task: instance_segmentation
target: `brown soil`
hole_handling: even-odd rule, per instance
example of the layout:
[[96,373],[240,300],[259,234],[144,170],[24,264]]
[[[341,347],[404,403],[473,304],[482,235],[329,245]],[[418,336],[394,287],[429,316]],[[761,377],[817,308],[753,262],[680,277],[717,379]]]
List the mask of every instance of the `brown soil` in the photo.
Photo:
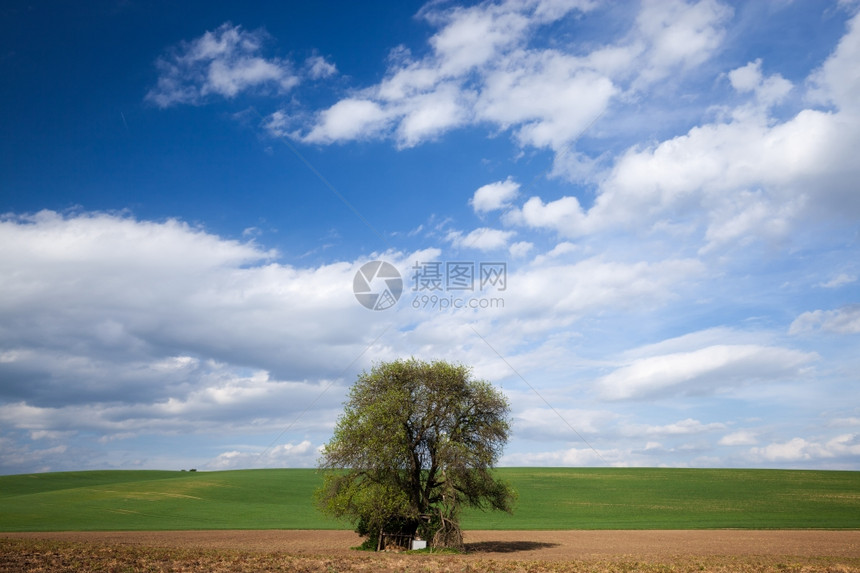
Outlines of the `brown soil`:
[[[381,555],[350,550],[361,542],[356,534],[346,531],[318,531],[266,530],[262,531],[95,532],[0,533],[0,570],[63,571],[74,568],[59,566],[81,553],[108,554],[117,562],[143,569],[142,555],[159,566],[151,570],[178,571],[223,570],[212,565],[232,563],[226,570],[306,570],[414,570],[418,571],[479,570],[531,571],[644,570],[671,568],[676,570],[765,571],[860,571],[860,531],[759,531],[731,530],[637,531],[466,531],[466,555]],[[93,569],[101,561],[95,557],[81,562]],[[186,559],[202,569],[186,566]]]
[[[467,553],[496,558],[565,560],[633,556],[647,558],[685,555],[692,556],[797,556],[860,557],[860,531],[782,530],[777,531],[717,530],[650,531],[467,531],[465,535]],[[215,530],[209,531],[78,532],[24,533],[2,533],[1,536],[176,548],[224,549],[282,552],[297,554],[356,554],[350,548],[360,544],[361,538],[349,531],[283,530]]]

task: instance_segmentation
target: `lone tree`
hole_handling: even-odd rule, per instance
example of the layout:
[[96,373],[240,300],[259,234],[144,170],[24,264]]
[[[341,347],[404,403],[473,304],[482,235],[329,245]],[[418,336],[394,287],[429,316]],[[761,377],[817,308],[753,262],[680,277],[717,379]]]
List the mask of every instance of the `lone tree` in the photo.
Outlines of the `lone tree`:
[[504,395],[486,381],[473,379],[467,367],[442,361],[424,362],[413,358],[380,364],[361,374],[352,388],[331,440],[323,449],[319,465],[326,472],[324,484],[316,493],[319,506],[325,513],[350,520],[359,534],[368,537],[364,546],[376,548],[381,533],[418,534],[436,547],[461,548],[463,543],[458,518],[463,507],[511,511],[516,494],[508,484],[497,479],[492,472],[510,432],[509,405]]

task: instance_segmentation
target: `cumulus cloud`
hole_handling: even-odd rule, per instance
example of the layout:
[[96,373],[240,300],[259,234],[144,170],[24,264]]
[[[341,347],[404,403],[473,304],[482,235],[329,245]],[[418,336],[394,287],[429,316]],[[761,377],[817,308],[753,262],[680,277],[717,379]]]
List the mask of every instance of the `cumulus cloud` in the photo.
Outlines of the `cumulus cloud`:
[[[510,132],[521,146],[548,148],[560,154],[606,111],[614,98],[705,62],[719,48],[731,10],[714,1],[646,3],[631,28],[607,46],[596,46],[587,54],[565,50],[562,45],[546,47],[539,41],[546,26],[595,10],[597,4],[589,1],[562,3],[531,0],[523,2],[487,1],[468,7],[449,7],[430,2],[419,14],[438,30],[429,40],[429,53],[417,60],[403,47],[393,51],[385,78],[379,83],[360,90],[328,108],[317,112],[310,125],[289,135],[302,140],[328,143],[372,137],[392,137],[400,147],[412,147],[458,127],[488,124]],[[380,118],[368,131],[353,130],[350,118],[337,112],[342,102],[359,99]]]
[[665,425],[639,426],[628,426],[623,431],[628,434],[642,436],[680,436],[698,434],[711,431],[725,429],[725,424],[717,422],[705,423],[695,419],[689,418]]
[[790,81],[777,74],[764,78],[762,72],[762,60],[758,59],[740,68],[731,71],[728,75],[731,84],[735,90],[742,93],[753,92],[762,104],[768,106],[777,103],[785,98],[793,87]]
[[[358,263],[336,263],[304,269],[276,262],[277,254],[251,242],[225,239],[175,220],[148,222],[121,215],[99,213],[61,214],[45,211],[32,215],[8,216],[0,220],[0,274],[6,278],[0,285],[0,412],[2,432],[25,432],[34,440],[61,441],[80,432],[105,440],[126,439],[144,434],[222,434],[237,431],[273,432],[296,418],[303,408],[315,403],[315,415],[301,423],[304,431],[328,432],[344,394],[343,370],[362,357],[381,330],[367,324],[365,310],[355,302],[351,289]],[[396,264],[406,266],[401,258],[391,257]]]
[[337,69],[336,65],[330,62],[320,55],[315,55],[308,58],[305,63],[308,70],[308,74],[311,79],[320,79],[329,77],[334,75],[337,73]]
[[[705,271],[700,262],[686,259],[631,263],[584,255],[577,246],[566,241],[509,273],[505,314],[422,313],[406,303],[385,318],[396,326],[381,342],[373,340],[384,329],[367,320],[368,312],[356,302],[350,288],[358,263],[335,263],[305,269],[278,263],[278,254],[249,241],[225,239],[178,221],[147,222],[111,213],[41,214],[4,217],[0,226],[0,352],[0,376],[4,381],[0,405],[2,435],[23,436],[9,441],[2,471],[58,467],[90,437],[102,445],[149,436],[205,436],[225,445],[209,446],[209,460],[177,453],[185,462],[212,469],[251,466],[313,465],[317,447],[330,432],[347,386],[342,372],[372,344],[359,366],[413,352],[463,361],[494,382],[511,377],[510,368],[475,333],[472,326],[525,375],[546,370],[548,364],[565,371],[565,382],[541,391],[581,434],[596,442],[600,456],[576,443],[579,438],[547,416],[546,408],[520,396],[515,403],[516,439],[569,442],[557,451],[511,454],[504,463],[562,465],[604,463],[644,464],[689,450],[674,441],[723,433],[729,424],[693,415],[683,419],[642,423],[618,412],[570,406],[568,393],[582,391],[598,400],[706,393],[752,381],[797,379],[816,358],[814,354],[750,341],[737,333],[718,329],[635,349],[593,388],[582,368],[604,368],[571,355],[572,325],[602,313],[661,308]],[[436,249],[404,255],[387,254],[406,278],[414,261],[436,260],[442,252]],[[264,444],[286,428],[297,434],[262,455],[254,435]],[[721,445],[758,445],[725,436]],[[640,440],[662,444],[646,450],[631,442]],[[522,341],[542,340],[536,348]],[[606,450],[606,439],[618,440]],[[236,445],[236,435],[249,444]],[[729,336],[736,344],[719,342]]]
[[832,427],[860,427],[860,418],[854,417],[849,417],[845,418],[837,418],[830,421],[829,424]]
[[571,448],[555,451],[540,451],[508,454],[502,457],[501,463],[508,466],[528,466],[551,467],[578,466],[587,467],[604,465],[605,461],[615,462],[619,457],[614,450],[595,450],[584,448]]
[[[677,2],[645,2],[626,32],[584,53],[571,53],[559,46],[548,48],[535,41],[544,27],[595,9],[591,2],[560,5],[544,2],[485,2],[469,7],[426,6],[419,15],[438,30],[429,40],[429,52],[417,60],[404,48],[393,51],[386,77],[378,84],[354,90],[329,107],[309,113],[281,109],[268,115],[263,125],[271,134],[319,144],[392,137],[400,147],[416,146],[461,126],[487,124],[510,131],[520,145],[555,150],[558,172],[576,173],[561,165],[576,156],[580,165],[593,161],[568,147],[618,98],[627,101],[653,82],[697,68],[719,51],[733,10],[715,1]],[[779,74],[765,75],[761,58],[728,72],[728,81],[737,91],[754,95],[759,107],[739,106],[729,121],[700,125],[681,135],[646,148],[630,148],[601,179],[594,205],[583,205],[579,197],[569,196],[549,201],[533,196],[504,216],[508,224],[553,230],[564,237],[575,238],[624,226],[660,226],[669,217],[704,213],[705,251],[756,237],[779,240],[787,236],[798,219],[809,212],[843,204],[848,192],[843,185],[818,185],[825,197],[812,197],[810,182],[852,169],[852,159],[841,150],[857,147],[843,137],[840,117],[809,109],[784,122],[774,124],[765,110],[784,99],[793,86]],[[163,71],[159,86],[148,97],[162,106],[197,101],[210,92],[226,96],[279,82],[282,90],[299,80],[282,62],[259,57],[263,36],[226,24],[160,60]],[[817,97],[846,107],[852,93],[850,75],[856,32],[852,29],[825,65],[814,75]],[[479,188],[470,202],[478,214],[510,207],[517,194],[511,178]],[[322,78],[337,72],[333,64],[315,55],[305,63],[309,77]]]
[[[176,220],[152,222],[106,213],[11,215],[0,220],[0,450],[6,468],[48,468],[56,458],[73,456],[83,434],[108,444],[151,434],[163,436],[225,435],[208,453],[211,468],[311,464],[323,436],[331,429],[345,388],[344,367],[410,354],[462,360],[515,396],[516,439],[532,442],[502,460],[513,465],[651,464],[720,446],[757,463],[778,464],[857,456],[856,436],[779,436],[747,419],[716,418],[699,396],[741,399],[756,392],[799,391],[819,361],[812,345],[799,351],[782,341],[785,325],[769,336],[718,327],[647,345],[670,315],[672,332],[714,324],[712,278],[733,289],[739,263],[726,253],[760,239],[779,246],[820,221],[856,220],[860,207],[857,191],[859,33],[856,16],[838,46],[814,73],[790,83],[766,56],[704,66],[722,49],[733,11],[715,0],[644,2],[623,19],[605,11],[596,15],[611,20],[610,32],[588,42],[548,34],[599,8],[596,2],[485,1],[463,7],[431,1],[418,15],[432,27],[429,43],[414,55],[403,46],[393,50],[379,82],[335,93],[332,105],[311,110],[297,97],[262,121],[271,134],[321,146],[361,140],[389,140],[401,148],[417,146],[466,126],[512,137],[519,167],[536,157],[554,160],[546,195],[526,194],[516,179],[494,170],[468,201],[478,219],[495,212],[502,227],[447,232],[448,223],[428,233],[453,249],[510,257],[503,312],[442,313],[417,309],[405,299],[384,316],[366,312],[350,292],[359,260],[297,267],[250,239],[227,239]],[[159,79],[146,98],[156,106],[194,105],[249,94],[282,96],[307,79],[321,82],[338,74],[336,63],[316,54],[295,65],[267,53],[267,34],[227,24],[167,51],[157,62]],[[699,95],[696,111],[669,125],[652,128],[674,110],[644,118],[646,138],[612,133],[627,115],[648,116],[652,98],[687,106],[686,88],[705,82],[730,103]],[[802,313],[787,330],[792,335],[821,332],[849,335],[860,332],[860,314],[850,305]],[[600,455],[579,443],[540,403],[516,393],[513,367],[535,383],[565,417],[599,446]],[[260,436],[263,444],[296,420],[310,403],[314,408],[284,443],[264,451],[259,444],[228,441],[226,435]],[[396,264],[406,279],[414,261],[439,261],[441,249],[415,253],[373,253]],[[821,288],[836,289],[857,281],[851,266],[835,265],[817,275]],[[682,396],[686,411],[642,413],[633,401],[658,401]],[[845,410],[833,421],[851,428],[857,412]],[[845,288],[824,293],[845,305]],[[533,440],[566,442],[553,451]]]
[[836,49],[823,65],[811,76],[810,81],[814,88],[810,95],[815,99],[835,105],[841,111],[855,118],[860,109],[860,75],[857,71],[856,63],[860,58],[860,13],[856,13],[848,23],[848,30],[839,43]]
[[[303,421],[302,429],[325,432],[332,424],[345,388],[328,381],[314,382],[305,381],[295,382],[275,380],[262,370],[245,377],[235,365],[197,365],[179,372],[164,373],[151,366],[118,362],[93,365],[100,379],[110,379],[111,386],[87,384],[94,371],[63,371],[51,364],[44,365],[43,370],[30,373],[34,388],[23,391],[5,390],[0,408],[7,429],[28,431],[32,439],[56,440],[82,432],[99,437],[103,440],[126,439],[147,434],[169,435],[206,433],[223,436],[238,432],[276,430],[297,419],[308,404],[316,403],[317,417]],[[125,370],[137,367],[140,371],[131,380],[123,376]],[[4,372],[12,377],[31,365],[21,364],[17,372]],[[42,381],[41,377],[57,379],[53,383]]]
[[[705,250],[752,237],[779,239],[785,237],[815,199],[817,212],[827,208],[833,217],[839,209],[855,209],[851,203],[837,207],[836,197],[842,196],[847,180],[834,186],[826,183],[832,176],[825,168],[841,155],[846,161],[836,171],[853,170],[841,150],[843,140],[841,120],[823,112],[806,110],[783,124],[770,126],[759,118],[747,117],[724,123],[704,125],[649,149],[632,149],[620,157],[601,186],[593,206],[585,210],[576,197],[568,196],[546,203],[538,197],[532,197],[505,219],[511,223],[554,230],[562,236],[573,238],[610,229],[654,227],[668,218],[705,216],[699,222],[705,229]],[[809,187],[798,183],[813,181],[818,177],[821,186]]]
[[643,310],[659,307],[674,297],[676,292],[703,273],[704,267],[697,261],[672,259],[650,263],[645,262],[627,263],[593,257],[573,262],[566,262],[553,257],[540,259],[536,264],[510,275],[506,299],[510,301],[510,308],[515,309],[521,321],[516,328],[531,327],[546,328],[545,321],[558,327],[570,324],[585,315],[593,312]]
[[[299,78],[288,61],[275,58],[265,58],[261,54],[267,35],[263,30],[247,31],[228,22],[196,39],[181,43],[156,61],[159,74],[156,86],[147,93],[146,99],[159,107],[165,108],[180,104],[201,104],[213,96],[232,98],[243,92],[268,90],[278,94],[289,90],[299,83]],[[314,60],[310,72],[329,76],[335,69],[325,67],[325,60]]]
[[472,206],[475,212],[480,214],[501,209],[509,205],[512,200],[517,196],[520,185],[509,176],[505,181],[499,181],[485,185],[476,190],[469,202]]
[[687,352],[657,355],[639,359],[617,369],[599,380],[598,384],[606,399],[632,399],[667,395],[702,394],[711,393],[721,388],[752,383],[764,380],[778,380],[800,376],[802,367],[817,359],[816,354],[784,348],[755,345],[724,345],[711,346]]
[[[480,188],[470,200],[478,214],[505,208],[505,223],[555,231],[562,237],[575,238],[622,229],[677,229],[681,220],[689,233],[702,233],[702,254],[760,239],[786,241],[800,223],[820,217],[849,217],[860,212],[860,203],[851,185],[858,173],[851,150],[857,148],[860,117],[856,112],[860,34],[856,15],[834,53],[804,83],[809,101],[835,106],[836,112],[809,107],[787,118],[771,116],[771,107],[784,101],[795,86],[778,73],[765,73],[768,62],[760,58],[725,72],[721,80],[752,100],[721,110],[715,121],[694,126],[684,133],[644,146],[631,147],[604,166],[570,147],[593,122],[613,107],[636,102],[645,88],[667,77],[679,78],[693,71],[720,51],[733,10],[715,0],[646,2],[624,32],[602,44],[574,52],[561,45],[548,47],[537,41],[546,27],[597,9],[590,1],[560,5],[534,0],[526,2],[486,2],[463,8],[430,3],[418,15],[436,28],[425,55],[417,59],[404,47],[393,51],[385,77],[377,84],[354,90],[326,109],[303,111],[282,109],[269,114],[263,124],[272,135],[321,144],[391,137],[400,147],[413,147],[466,125],[487,125],[510,132],[520,145],[554,150],[556,174],[587,178],[598,184],[593,202],[573,195],[549,200],[534,196],[515,207],[512,178]],[[209,93],[230,97],[246,89],[288,88],[299,79],[284,62],[259,56],[264,35],[227,24],[162,58],[160,84],[148,97],[162,106],[200,101]],[[336,73],[334,65],[318,55],[307,59],[305,74],[318,79]]]
[[718,443],[719,445],[728,446],[747,446],[756,444],[758,441],[756,433],[748,430],[740,430],[726,435],[721,438]]
[[639,83],[648,83],[664,78],[673,70],[694,67],[709,59],[721,44],[725,34],[725,26],[732,15],[731,8],[713,0],[706,0],[690,3],[679,0],[671,1],[645,1],[636,22],[635,42],[643,42],[643,68]]
[[579,59],[554,52],[518,52],[510,56],[509,65],[487,73],[486,84],[476,105],[477,117],[506,128],[513,127],[515,136],[521,145],[560,151],[579,136],[606,108],[617,89],[609,78],[583,67]]
[[304,440],[296,444],[290,443],[280,444],[258,452],[250,452],[246,450],[233,450],[222,453],[206,464],[205,469],[212,470],[223,470],[268,467],[315,467],[321,446],[314,447],[309,440]]
[[[584,205],[577,196],[565,196],[548,202],[534,195],[507,213],[504,220],[510,224],[554,231],[563,237],[574,238],[611,231],[672,228],[672,221],[683,221],[688,228],[703,230],[703,254],[731,244],[745,245],[752,240],[782,241],[803,223],[854,217],[860,212],[860,203],[852,189],[858,174],[857,165],[849,151],[860,143],[860,122],[854,110],[858,77],[856,62],[859,58],[860,30],[855,16],[838,48],[809,79],[816,87],[810,94],[837,105],[838,113],[810,107],[784,120],[771,116],[770,107],[783,101],[795,86],[778,74],[764,75],[762,59],[753,61],[726,74],[730,85],[741,94],[751,94],[755,101],[744,102],[720,115],[717,121],[698,125],[681,134],[651,145],[632,147],[617,157],[605,174],[599,177],[594,204]],[[711,46],[719,34],[703,33],[702,46]],[[696,62],[699,56],[691,55],[689,61]],[[659,3],[668,7],[678,4]],[[674,35],[666,29],[667,38]]]
[[577,197],[569,196],[545,203],[538,197],[531,197],[520,207],[505,214],[504,221],[510,224],[539,228],[551,229],[566,237],[579,237],[588,233],[590,223]]
[[328,109],[320,113],[317,123],[310,132],[303,137],[305,141],[315,143],[330,143],[342,140],[355,139],[363,139],[372,137],[385,128],[390,121],[390,113],[377,103],[369,99],[349,98],[340,101]]
[[460,248],[469,248],[484,251],[491,251],[506,248],[509,240],[515,233],[514,231],[505,231],[497,229],[485,228],[480,228],[472,231],[464,236],[462,232],[456,231],[449,232],[446,238],[453,246]]
[[[159,224],[105,214],[61,215],[47,212],[3,221],[0,225],[4,246],[1,267],[16,279],[4,284],[3,311],[6,336],[36,328],[43,320],[52,325],[50,336],[34,335],[34,339],[51,348],[90,348],[95,356],[112,356],[120,352],[135,356],[168,346],[175,353],[203,354],[227,361],[255,356],[262,361],[261,366],[285,373],[302,371],[309,355],[288,341],[311,340],[335,342],[344,338],[307,317],[329,314],[330,325],[344,324],[353,310],[352,292],[347,288],[355,271],[352,263],[334,263],[317,268],[298,268],[273,262],[276,253],[260,249],[252,242],[226,240],[172,219]],[[290,324],[304,324],[303,332],[297,334]]]
[[7,473],[18,471],[22,468],[26,468],[30,471],[49,471],[53,468],[57,467],[56,462],[68,455],[74,455],[81,452],[77,451],[73,452],[64,444],[45,447],[34,447],[33,445],[23,444],[19,441],[6,436],[0,436],[0,472]]
[[819,286],[826,288],[838,288],[848,284],[851,284],[857,281],[857,276],[853,274],[843,273],[839,273],[828,281],[820,283]]
[[860,455],[860,441],[857,434],[842,434],[824,442],[809,440],[804,438],[796,437],[785,442],[775,442],[762,447],[754,447],[749,450],[749,457],[757,461],[780,462],[804,462],[839,457]]
[[400,147],[412,147],[426,141],[434,139],[450,129],[465,124],[470,114],[468,109],[470,94],[461,92],[454,84],[446,83],[438,86],[430,92],[415,95],[394,108],[389,107],[393,117],[399,122],[396,132],[396,138]]
[[853,334],[860,333],[860,305],[850,305],[836,310],[819,310],[804,312],[793,321],[789,328],[789,334],[796,335],[818,331],[828,332],[838,334]]
[[512,257],[516,259],[524,258],[534,248],[534,244],[530,242],[526,241],[519,241],[510,245],[509,252]]
[[547,408],[528,407],[518,412],[514,421],[515,432],[521,437],[525,437],[539,442],[549,440],[580,441],[579,436],[571,430],[571,426],[581,434],[586,436],[601,435],[619,416],[611,411],[603,410],[590,410],[558,408],[554,411]]

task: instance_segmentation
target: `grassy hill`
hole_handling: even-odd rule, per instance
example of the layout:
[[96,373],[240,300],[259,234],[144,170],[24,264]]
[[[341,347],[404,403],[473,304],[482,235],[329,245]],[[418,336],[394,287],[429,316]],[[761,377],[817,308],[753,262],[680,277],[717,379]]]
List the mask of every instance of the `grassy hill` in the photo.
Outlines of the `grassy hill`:
[[[612,468],[499,468],[498,473],[513,484],[520,496],[514,515],[474,512],[465,513],[462,526],[467,529],[616,529],[807,528],[860,529],[860,472],[756,470]],[[240,529],[348,529],[349,525],[323,517],[313,506],[312,493],[321,481],[315,470],[290,469],[211,472],[127,471],[96,471],[0,476],[0,531]]]

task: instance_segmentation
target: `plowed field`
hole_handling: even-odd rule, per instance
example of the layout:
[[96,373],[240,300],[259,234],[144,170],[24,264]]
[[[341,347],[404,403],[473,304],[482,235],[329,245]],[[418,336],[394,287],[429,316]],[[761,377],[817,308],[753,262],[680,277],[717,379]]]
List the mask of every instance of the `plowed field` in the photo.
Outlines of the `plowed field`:
[[0,539],[0,571],[424,571],[720,571],[860,571],[860,531],[768,531],[754,530],[626,531],[466,531],[467,553],[462,555],[365,553],[349,549],[361,541],[354,533],[345,531],[234,531],[2,533]]

